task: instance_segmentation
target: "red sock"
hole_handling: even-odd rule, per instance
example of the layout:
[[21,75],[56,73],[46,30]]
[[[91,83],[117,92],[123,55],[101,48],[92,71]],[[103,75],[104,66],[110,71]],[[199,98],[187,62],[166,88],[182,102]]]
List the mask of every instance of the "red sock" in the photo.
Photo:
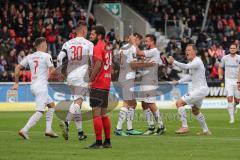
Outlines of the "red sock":
[[102,119],[105,136],[105,139],[110,139],[111,127],[111,125],[110,120],[108,116],[103,116]]
[[96,116],[98,117],[94,117],[93,121],[94,127],[96,138],[96,140],[102,140],[102,133],[103,125],[102,121],[101,116]]

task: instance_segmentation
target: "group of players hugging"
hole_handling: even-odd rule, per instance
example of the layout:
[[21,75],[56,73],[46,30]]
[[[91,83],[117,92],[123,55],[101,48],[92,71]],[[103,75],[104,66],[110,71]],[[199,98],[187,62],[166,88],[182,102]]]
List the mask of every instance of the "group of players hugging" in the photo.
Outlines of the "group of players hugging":
[[[57,68],[54,67],[51,55],[47,53],[47,43],[44,37],[37,38],[34,43],[36,50],[37,51],[25,57],[15,68],[15,83],[12,88],[17,90],[19,86],[19,70],[29,67],[31,71],[32,78],[31,85],[31,91],[35,97],[36,105],[36,111],[29,119],[25,126],[19,131],[19,135],[25,139],[29,139],[28,133],[29,129],[37,123],[43,115],[47,105],[46,118],[46,128],[45,135],[54,138],[59,137],[52,129],[52,125],[55,103],[48,94],[48,81],[57,77],[65,80],[71,92],[73,101],[68,110],[65,120],[60,123],[64,139],[68,141],[69,133],[69,127],[71,120],[75,123],[78,133],[79,141],[88,138],[83,131],[81,107],[85,96],[89,95],[92,109],[92,117],[96,140],[92,145],[85,147],[89,149],[110,148],[112,147],[110,139],[111,135],[111,125],[110,120],[107,114],[108,108],[108,99],[111,81],[111,65],[112,49],[105,40],[105,29],[101,24],[91,28],[89,39],[85,39],[89,30],[85,24],[79,24],[76,28],[76,37],[64,43],[60,52],[57,58]],[[156,38],[153,34],[148,34],[143,37],[139,33],[135,33],[129,36],[128,41],[119,49],[120,61],[120,71],[118,80],[123,102],[123,106],[120,109],[117,125],[114,133],[119,136],[140,135],[162,135],[166,130],[159,110],[156,104],[156,98],[159,93],[155,90],[159,87],[158,78],[158,69],[162,62],[160,58],[160,53],[156,45]],[[211,131],[208,128],[204,116],[200,111],[203,99],[209,94],[209,89],[206,81],[204,65],[202,61],[197,55],[197,47],[193,44],[188,44],[185,53],[189,63],[185,64],[177,61],[171,56],[168,59],[169,64],[184,70],[188,70],[188,74],[177,81],[170,82],[173,86],[183,82],[191,81],[192,85],[191,90],[175,102],[182,126],[174,132],[177,134],[185,134],[189,132],[185,105],[191,106],[191,110],[202,128],[198,135],[211,135]],[[230,123],[234,123],[234,111],[239,98],[238,83],[238,75],[240,58],[237,54],[237,45],[231,43],[230,48],[230,54],[223,57],[219,70],[219,78],[223,80],[223,73],[221,68],[225,68],[225,79],[230,119]],[[136,101],[141,102],[143,111],[145,113],[148,129],[144,132],[134,130],[133,123],[136,105]],[[137,97],[133,90],[135,85],[136,71],[140,71],[141,75],[140,87],[141,95]],[[65,79],[62,71],[64,58],[68,59]],[[126,120],[127,128],[126,132],[122,130],[122,125]],[[144,40],[145,50],[140,50],[140,45]],[[105,139],[102,142],[102,131],[105,135]],[[155,129],[154,120],[156,121],[157,129]]]

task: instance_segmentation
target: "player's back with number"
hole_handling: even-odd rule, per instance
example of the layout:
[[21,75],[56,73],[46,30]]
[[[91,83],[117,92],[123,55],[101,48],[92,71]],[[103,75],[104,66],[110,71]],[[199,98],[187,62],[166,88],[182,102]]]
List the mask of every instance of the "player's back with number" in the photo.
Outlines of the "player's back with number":
[[67,70],[68,74],[68,79],[76,79],[80,78],[85,77],[88,75],[88,69],[89,61],[92,57],[93,51],[93,46],[92,42],[91,42],[86,39],[82,37],[77,37],[68,41],[63,45],[62,50],[61,52],[65,52],[68,58],[68,66]]
[[49,67],[53,67],[53,65],[51,55],[50,55],[47,53],[39,51],[38,51],[31,54],[29,55],[22,60],[21,63],[22,66],[26,67],[29,65],[31,71],[32,85],[32,86],[36,86],[47,87],[48,81],[48,71]]

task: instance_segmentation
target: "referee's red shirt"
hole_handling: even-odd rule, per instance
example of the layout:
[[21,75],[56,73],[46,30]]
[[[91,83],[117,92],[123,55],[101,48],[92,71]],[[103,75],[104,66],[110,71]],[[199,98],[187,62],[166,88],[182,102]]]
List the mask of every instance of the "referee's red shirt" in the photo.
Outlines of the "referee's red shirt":
[[92,83],[91,88],[94,88],[108,90],[110,89],[111,75],[111,58],[112,50],[110,49],[108,49],[108,47],[104,41],[102,40],[101,40],[97,42],[98,43],[94,46],[93,57],[93,64],[95,64],[96,59],[101,60],[102,62],[102,67],[100,71],[97,75],[95,79]]

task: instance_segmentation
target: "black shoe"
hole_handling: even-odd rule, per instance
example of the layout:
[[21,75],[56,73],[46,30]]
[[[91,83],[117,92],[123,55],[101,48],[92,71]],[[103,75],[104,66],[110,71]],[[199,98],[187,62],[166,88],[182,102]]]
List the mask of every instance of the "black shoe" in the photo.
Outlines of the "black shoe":
[[62,130],[62,135],[65,140],[68,140],[69,135],[68,134],[69,130],[68,126],[69,127],[67,122],[60,121],[62,122],[59,124],[59,125]]
[[165,129],[164,125],[162,125],[161,128],[158,128],[155,134],[156,135],[160,135],[164,134],[165,130],[166,132],[166,127]]
[[103,148],[103,145],[101,144],[97,144],[96,142],[91,145],[85,148],[86,149],[99,149]]
[[78,137],[80,141],[85,140],[87,137],[84,133],[83,131],[79,132],[78,133]]
[[148,128],[144,134],[145,135],[150,135],[154,134],[155,127],[153,126],[152,126]]
[[112,148],[111,142],[107,142],[105,141],[102,146],[104,147],[102,148]]

